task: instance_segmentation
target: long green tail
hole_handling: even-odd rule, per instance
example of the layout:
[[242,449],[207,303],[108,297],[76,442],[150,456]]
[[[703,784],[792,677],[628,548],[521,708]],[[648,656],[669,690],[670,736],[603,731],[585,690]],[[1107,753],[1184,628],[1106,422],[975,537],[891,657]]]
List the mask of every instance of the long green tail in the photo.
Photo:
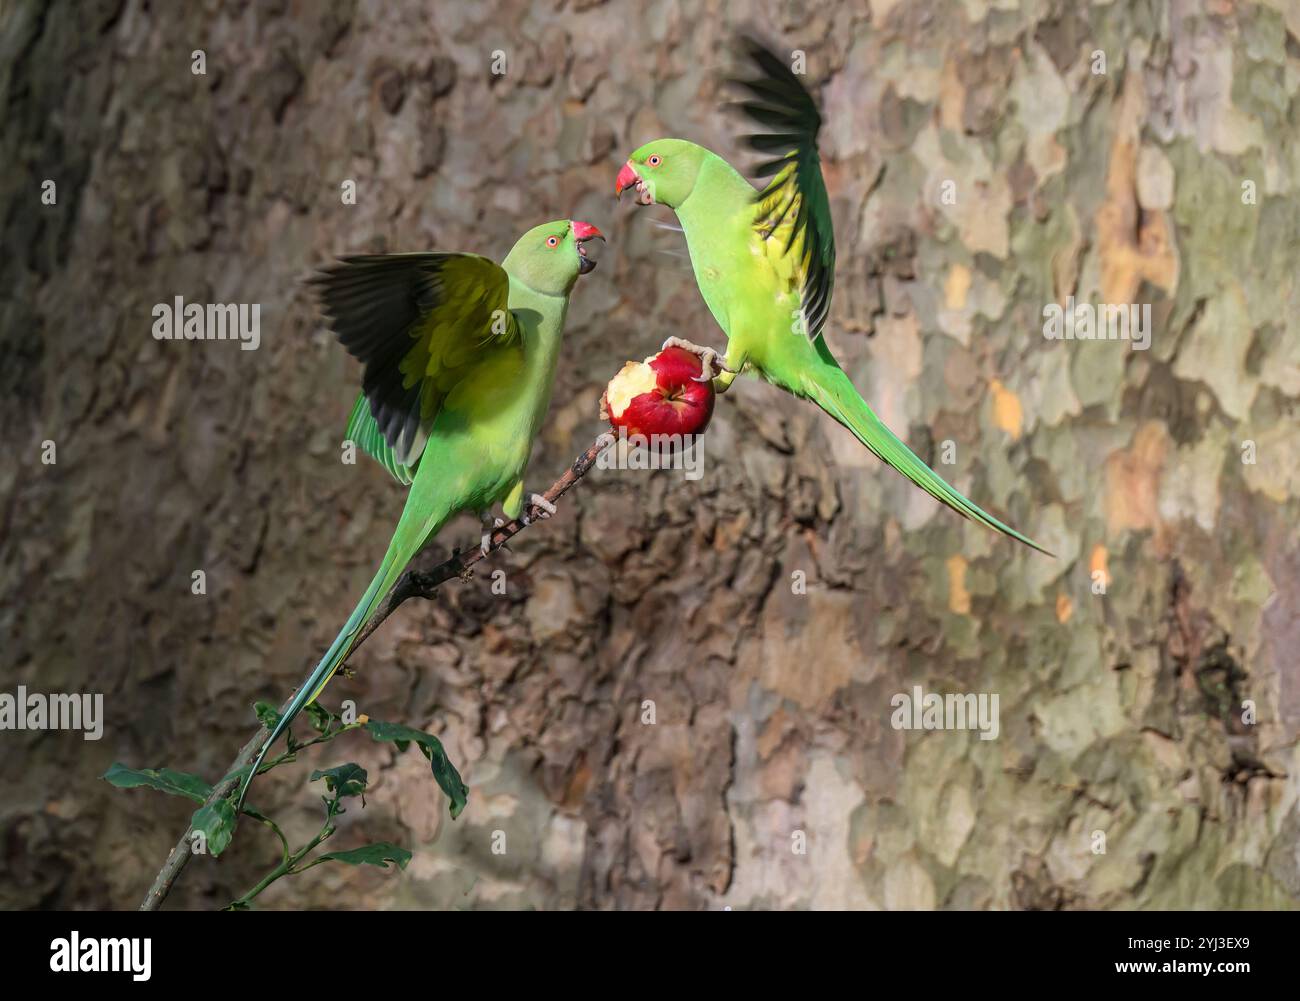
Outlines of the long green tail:
[[379,606],[410,560],[429,537],[437,532],[453,513],[445,510],[428,513],[429,501],[416,486],[410,494],[384,559],[356,607],[316,667],[300,687],[258,754],[241,787],[236,806],[237,815],[252,780],[256,775],[267,753],[300,712],[317,697],[350,652],[362,628]]
[[874,454],[933,497],[958,513],[1049,556],[1054,555],[1030,539],[988,514],[948,484],[911,451],[875,414],[857,391],[848,377],[827,354],[822,353],[814,374],[804,377],[803,391],[828,414],[849,430]]

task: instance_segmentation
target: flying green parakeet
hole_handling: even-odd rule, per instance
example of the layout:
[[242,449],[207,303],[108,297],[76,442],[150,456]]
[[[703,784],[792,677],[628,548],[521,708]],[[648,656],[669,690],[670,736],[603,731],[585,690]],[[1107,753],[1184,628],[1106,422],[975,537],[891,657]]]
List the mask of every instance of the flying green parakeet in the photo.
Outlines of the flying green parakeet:
[[540,495],[526,495],[523,480],[533,443],[548,408],[570,295],[577,278],[596,267],[582,244],[604,237],[594,225],[561,219],[525,232],[500,265],[483,256],[463,253],[420,253],[347,257],[315,277],[324,314],[343,346],[364,365],[363,388],[352,411],[346,435],[411,489],[384,559],[345,625],[293,699],[259,753],[240,791],[239,805],[269,749],[304,707],[314,700],[348,654],[359,633],[413,557],[449,521],[461,512],[477,512],[484,521],[483,550],[487,551],[492,530],[491,509],[499,503],[508,519],[522,516],[526,500],[547,517],[555,508]]
[[699,353],[717,391],[724,392],[745,368],[798,397],[810,400],[855,435],[871,452],[941,502],[966,517],[1046,553],[1039,545],[985,512],[941,479],[876,416],[832,356],[823,334],[834,280],[835,253],[831,214],[816,143],[822,120],[812,97],[784,61],[753,40],[745,39],[742,47],[758,73],[753,79],[734,81],[748,93],[741,109],[766,132],[747,137],[750,148],[772,157],[756,169],[758,178],[772,178],[760,192],[720,156],[696,143],[670,137],[644,144],[631,155],[616,177],[616,195],[634,187],[638,205],[662,204],[674,210],[683,230],[697,283],[705,302],[728,338],[724,364],[717,361],[717,352],[674,337],[667,342]]

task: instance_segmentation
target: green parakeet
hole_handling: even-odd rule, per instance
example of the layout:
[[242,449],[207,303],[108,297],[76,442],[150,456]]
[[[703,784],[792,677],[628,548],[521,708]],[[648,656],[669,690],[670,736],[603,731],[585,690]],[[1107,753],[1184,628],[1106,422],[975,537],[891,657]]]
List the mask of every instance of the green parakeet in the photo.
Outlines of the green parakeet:
[[489,546],[492,507],[500,503],[507,518],[520,517],[527,500],[546,516],[555,510],[542,496],[525,494],[524,477],[532,446],[548,407],[570,295],[577,278],[595,268],[582,244],[604,237],[594,225],[561,219],[524,233],[500,265],[483,256],[463,253],[418,253],[345,258],[315,277],[324,315],[345,348],[364,365],[363,390],[353,409],[346,435],[411,489],[384,558],[358,604],[265,743],[241,789],[239,804],[269,749],[304,707],[314,700],[348,654],[358,634],[415,554],[457,514],[475,511],[484,521],[483,549]]
[[701,354],[718,392],[726,391],[737,373],[747,368],[799,398],[810,399],[858,438],[874,454],[938,500],[959,513],[1042,552],[1046,550],[982,510],[939,477],[877,417],[836,362],[823,335],[834,280],[835,252],[831,214],[816,143],[822,121],[814,100],[785,62],[756,42],[746,39],[742,45],[758,75],[736,83],[748,93],[741,107],[765,132],[747,137],[752,149],[770,157],[755,173],[771,179],[760,192],[719,155],[690,141],[668,138],[647,143],[634,152],[617,175],[616,195],[634,187],[638,205],[662,204],[674,210],[684,232],[696,280],[707,305],[728,338],[724,364],[718,364],[716,352],[673,337],[669,342]]

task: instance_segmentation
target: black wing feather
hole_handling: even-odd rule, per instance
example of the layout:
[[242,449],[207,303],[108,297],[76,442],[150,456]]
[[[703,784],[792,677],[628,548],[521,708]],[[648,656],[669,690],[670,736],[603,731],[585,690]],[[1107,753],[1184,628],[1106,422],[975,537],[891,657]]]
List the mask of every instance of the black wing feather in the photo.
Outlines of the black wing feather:
[[[815,100],[786,62],[753,37],[741,37],[740,46],[757,76],[732,81],[751,96],[737,105],[748,118],[769,131],[743,137],[750,149],[770,157],[753,169],[757,178],[773,177],[794,163],[794,170],[776,185],[790,188],[790,201],[797,192],[800,201],[786,247],[787,253],[796,233],[803,234],[804,283],[800,294],[810,339],[820,335],[829,309],[833,287],[835,255],[833,228],[816,142],[822,122]],[[791,205],[783,205],[776,224],[768,228],[768,240],[788,213]],[[771,184],[759,197],[770,197],[774,192]]]
[[365,366],[362,387],[379,431],[400,462],[405,462],[420,430],[421,384],[405,385],[400,365],[412,346],[413,327],[439,303],[439,270],[451,254],[432,253],[346,257],[322,271],[310,281],[317,288],[322,310],[341,344]]

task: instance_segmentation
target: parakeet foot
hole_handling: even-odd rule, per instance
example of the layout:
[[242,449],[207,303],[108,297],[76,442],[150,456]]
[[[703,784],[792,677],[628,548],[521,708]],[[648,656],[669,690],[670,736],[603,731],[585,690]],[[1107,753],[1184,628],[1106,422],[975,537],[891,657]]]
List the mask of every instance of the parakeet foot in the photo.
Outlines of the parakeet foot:
[[498,528],[502,527],[506,523],[500,518],[494,518],[489,515],[483,515],[481,519],[483,530],[481,538],[480,550],[482,557],[487,557],[491,549],[491,540],[493,532]]
[[[537,508],[539,511],[538,520],[545,520],[557,512],[556,506],[540,494],[532,493],[529,499],[530,508]],[[526,510],[521,517],[521,522],[526,526],[532,522]]]
[[676,337],[670,337],[661,345],[661,350],[665,350],[671,347],[677,347],[688,351],[696,355],[701,359],[702,369],[701,375],[697,377],[692,377],[693,381],[702,383],[711,381],[721,373],[728,373],[735,374],[734,370],[728,367],[717,351],[711,348],[701,347],[687,340]]
[[736,378],[738,370],[726,370],[720,374],[714,379],[713,384],[714,392],[719,395],[727,391]]

